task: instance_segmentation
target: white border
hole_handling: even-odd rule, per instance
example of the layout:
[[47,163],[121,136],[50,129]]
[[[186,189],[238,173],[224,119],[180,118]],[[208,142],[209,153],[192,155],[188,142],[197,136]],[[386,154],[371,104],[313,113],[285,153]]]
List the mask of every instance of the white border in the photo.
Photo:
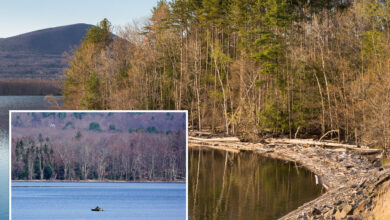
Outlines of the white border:
[[178,113],[185,113],[186,117],[185,121],[186,125],[185,130],[186,128],[186,187],[185,191],[186,195],[186,220],[188,220],[188,181],[189,183],[188,174],[188,132],[189,134],[188,127],[188,110],[9,110],[9,144],[8,148],[9,154],[9,177],[8,175],[9,181],[9,220],[11,220],[12,214],[12,199],[11,201],[12,193],[12,189],[11,166],[12,160],[11,162],[12,142],[12,129],[11,125],[12,113],[26,113],[39,112],[37,113],[44,112],[71,112],[71,113],[75,112],[98,113],[104,112],[108,113],[113,112],[120,112],[124,113],[129,112],[140,113],[138,112],[145,113],[165,113],[169,112]]

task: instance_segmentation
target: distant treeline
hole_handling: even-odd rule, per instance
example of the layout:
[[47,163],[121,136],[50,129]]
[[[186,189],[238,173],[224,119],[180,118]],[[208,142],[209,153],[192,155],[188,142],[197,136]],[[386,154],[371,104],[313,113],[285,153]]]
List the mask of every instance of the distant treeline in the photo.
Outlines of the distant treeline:
[[61,93],[63,82],[56,80],[49,80],[27,79],[0,79],[0,95],[38,95],[42,96],[50,94],[58,96],[62,94]]
[[[96,131],[76,131],[78,132],[70,134],[74,137],[63,139],[52,139],[41,134],[36,137],[27,137],[12,139],[12,180],[111,180],[134,181],[171,181],[184,180],[185,176],[185,131],[176,132],[167,134],[129,133],[122,134],[114,133],[100,135],[101,138],[96,137]],[[66,131],[66,138],[71,131]]]
[[12,179],[17,180],[101,180],[144,181],[175,181],[184,179],[186,170],[186,133],[185,124],[186,118],[184,113],[172,112],[163,112],[145,113],[135,112],[121,113],[52,112],[12,113]]

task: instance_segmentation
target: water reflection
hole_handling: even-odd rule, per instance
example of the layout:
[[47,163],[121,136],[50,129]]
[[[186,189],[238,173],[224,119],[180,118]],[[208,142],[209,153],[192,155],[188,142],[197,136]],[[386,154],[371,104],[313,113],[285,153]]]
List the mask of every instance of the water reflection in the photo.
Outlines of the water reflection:
[[[51,103],[43,96],[0,96],[0,219],[8,219],[9,203],[9,165],[8,167],[9,161],[8,142],[9,118],[9,110],[39,110],[54,109],[58,108],[56,104]],[[57,99],[59,105],[62,105],[62,98],[58,96],[53,98]]]
[[248,152],[235,153],[202,148],[190,148],[189,153],[189,192],[188,199],[190,219],[276,219],[295,209],[304,203],[318,197],[324,189],[320,186],[315,184],[314,174],[305,169],[297,167],[292,163],[288,163],[278,160],[264,158],[254,153]]

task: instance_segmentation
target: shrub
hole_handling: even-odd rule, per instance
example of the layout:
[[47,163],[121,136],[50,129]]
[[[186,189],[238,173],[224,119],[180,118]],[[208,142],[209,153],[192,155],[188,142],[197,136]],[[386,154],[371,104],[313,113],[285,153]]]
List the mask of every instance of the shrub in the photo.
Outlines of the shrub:
[[100,124],[95,122],[91,122],[89,125],[89,130],[100,131],[101,131],[100,126]]

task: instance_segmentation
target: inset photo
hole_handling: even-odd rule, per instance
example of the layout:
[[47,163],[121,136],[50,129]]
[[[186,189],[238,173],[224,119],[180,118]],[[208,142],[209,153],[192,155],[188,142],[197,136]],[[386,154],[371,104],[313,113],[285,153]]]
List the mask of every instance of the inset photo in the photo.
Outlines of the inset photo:
[[10,186],[10,214],[12,220],[75,219],[113,219],[117,220],[140,219],[186,219],[187,158],[187,111],[10,111]]

